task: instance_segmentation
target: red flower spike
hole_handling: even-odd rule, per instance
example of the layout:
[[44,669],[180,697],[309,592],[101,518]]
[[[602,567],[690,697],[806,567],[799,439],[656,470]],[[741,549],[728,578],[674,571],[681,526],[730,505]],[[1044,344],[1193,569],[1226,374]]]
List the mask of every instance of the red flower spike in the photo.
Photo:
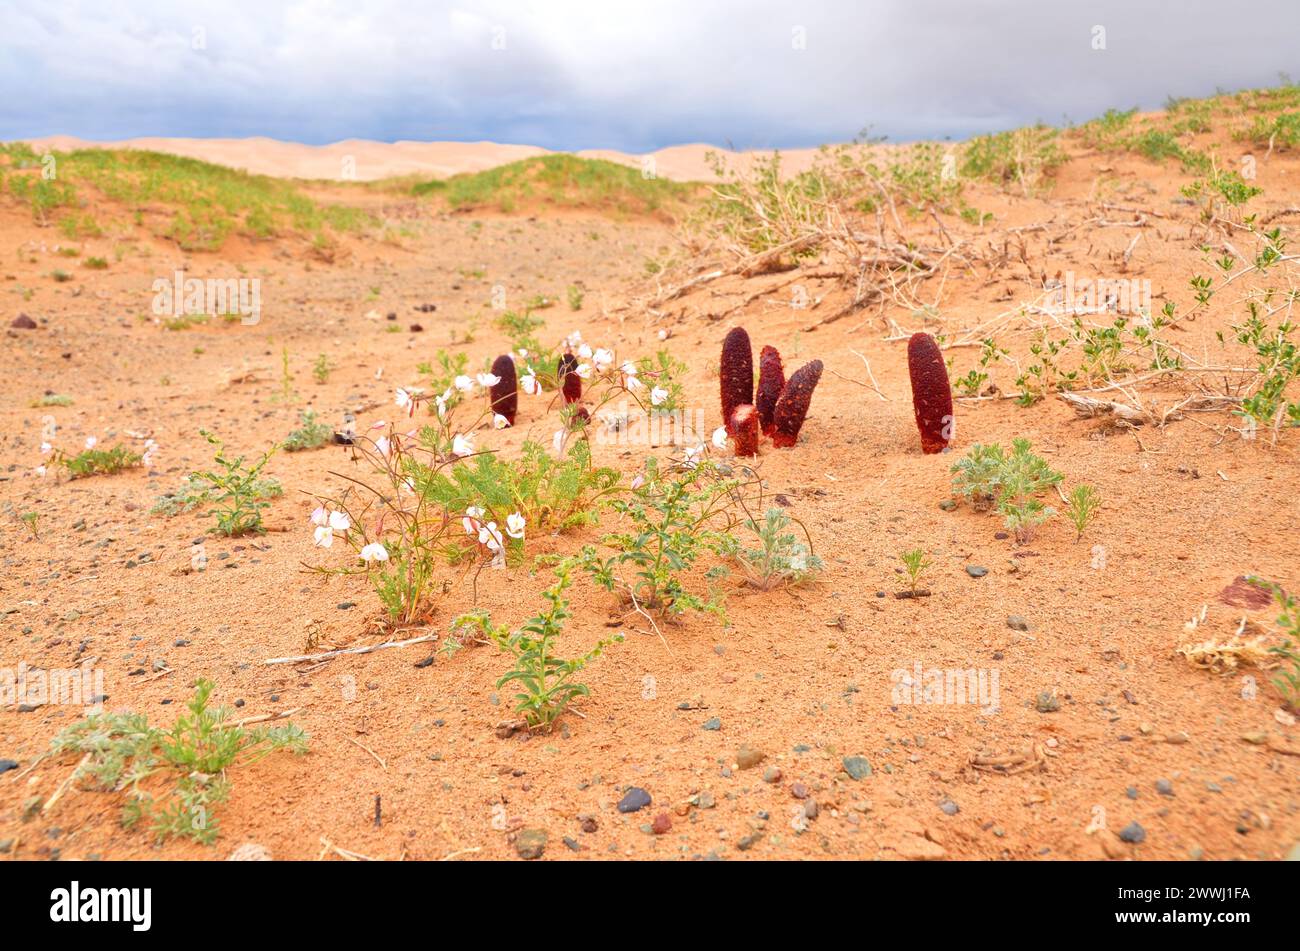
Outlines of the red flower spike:
[[910,338],[908,346],[908,362],[915,418],[920,434],[923,453],[932,454],[942,452],[952,440],[953,410],[952,393],[946,368],[941,352],[934,338],[927,334],[918,332]]
[[578,402],[581,398],[582,386],[582,379],[577,373],[578,361],[572,353],[567,352],[559,358],[557,374],[560,382],[565,402],[569,404]]
[[742,404],[733,411],[729,427],[733,435],[736,456],[752,456],[758,455],[759,425],[759,417],[755,406],[748,404]]
[[823,371],[822,360],[813,360],[791,375],[774,409],[772,441],[776,447],[785,448],[794,446],[808,410],[813,392],[819,381]]
[[722,418],[731,435],[731,418],[737,406],[754,403],[753,388],[753,359],[751,343],[747,332],[740,326],[729,331],[724,340],[721,357],[720,380]]
[[518,404],[517,377],[513,359],[509,355],[500,355],[494,361],[491,367],[491,373],[500,379],[490,389],[490,405],[493,412],[502,415],[513,426],[516,417]]
[[761,428],[764,435],[771,436],[774,427],[773,422],[776,405],[785,386],[785,381],[781,356],[773,346],[764,346],[761,352],[759,378],[755,403]]

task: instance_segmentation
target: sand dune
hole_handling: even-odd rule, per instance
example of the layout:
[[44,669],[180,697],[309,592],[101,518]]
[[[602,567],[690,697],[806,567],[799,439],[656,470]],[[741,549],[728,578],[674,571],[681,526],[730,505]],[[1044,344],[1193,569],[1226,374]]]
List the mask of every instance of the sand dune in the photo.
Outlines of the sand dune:
[[[401,141],[390,143],[352,139],[321,146],[314,146],[265,138],[219,139],[141,137],[113,142],[94,142],[61,135],[29,140],[33,146],[64,150],[99,147],[143,149],[189,157],[259,174],[290,178],[369,181],[411,174],[445,177],[464,172],[480,171],[530,157],[552,153],[541,147],[484,142],[425,142]],[[706,156],[711,151],[720,153],[730,167],[743,168],[770,152],[735,152],[701,143],[672,146],[645,154],[633,154],[612,150],[585,150],[574,153],[582,157],[604,159],[642,169],[651,158],[655,174],[675,181],[713,180],[715,176]],[[797,149],[782,152],[784,166],[792,172],[807,168],[812,162],[817,149]]]

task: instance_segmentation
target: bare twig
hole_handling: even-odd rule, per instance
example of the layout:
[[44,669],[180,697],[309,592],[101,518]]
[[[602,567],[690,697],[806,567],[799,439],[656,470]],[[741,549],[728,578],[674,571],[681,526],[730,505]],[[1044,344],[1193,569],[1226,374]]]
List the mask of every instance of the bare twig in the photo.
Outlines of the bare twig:
[[437,635],[428,635],[400,641],[390,641],[375,645],[340,649],[321,653],[268,659],[262,662],[267,665],[315,661],[345,655],[366,654],[384,649],[408,646],[414,644],[433,641],[437,639]]

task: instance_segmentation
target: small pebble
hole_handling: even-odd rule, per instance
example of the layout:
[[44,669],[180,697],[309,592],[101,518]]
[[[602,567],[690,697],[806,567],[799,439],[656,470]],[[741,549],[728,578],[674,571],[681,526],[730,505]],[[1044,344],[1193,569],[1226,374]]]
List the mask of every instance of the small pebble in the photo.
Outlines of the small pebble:
[[865,757],[859,756],[850,756],[843,759],[842,764],[845,771],[853,780],[860,780],[872,775],[872,768],[869,762]]
[[1145,831],[1141,825],[1135,821],[1133,821],[1123,828],[1119,834],[1120,839],[1125,842],[1133,844],[1140,844],[1145,840],[1146,836]]
[[616,807],[620,813],[630,813],[635,812],[650,805],[652,801],[651,797],[647,791],[639,787],[630,787]]
[[516,852],[523,860],[534,860],[540,858],[544,851],[547,841],[547,832],[543,829],[523,829],[518,833],[515,843]]

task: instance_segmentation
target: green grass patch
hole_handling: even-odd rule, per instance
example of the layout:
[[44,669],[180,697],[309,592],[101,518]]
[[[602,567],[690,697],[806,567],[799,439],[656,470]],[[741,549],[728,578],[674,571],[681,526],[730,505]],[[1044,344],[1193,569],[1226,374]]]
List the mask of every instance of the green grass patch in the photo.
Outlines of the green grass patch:
[[[145,211],[168,205],[171,217],[158,230],[159,235],[173,239],[183,250],[218,250],[233,233],[261,239],[299,233],[328,241],[326,228],[338,232],[355,232],[371,223],[371,217],[358,209],[316,202],[293,181],[247,173],[195,159],[142,150],[88,149],[52,153],[57,177],[44,179],[42,157],[24,143],[0,144],[0,184],[5,192],[31,207],[34,216],[44,224],[57,217],[59,210],[81,208],[90,190],[120,204],[139,224]],[[91,216],[72,212],[60,217],[59,225],[70,238],[100,235],[103,231]]]
[[484,171],[419,182],[410,187],[410,193],[419,196],[438,196],[454,210],[484,209],[510,213],[525,208],[540,205],[568,208],[588,208],[630,215],[674,215],[699,191],[698,185],[644,177],[639,169],[603,160],[586,159],[566,154],[557,154],[526,159]]

